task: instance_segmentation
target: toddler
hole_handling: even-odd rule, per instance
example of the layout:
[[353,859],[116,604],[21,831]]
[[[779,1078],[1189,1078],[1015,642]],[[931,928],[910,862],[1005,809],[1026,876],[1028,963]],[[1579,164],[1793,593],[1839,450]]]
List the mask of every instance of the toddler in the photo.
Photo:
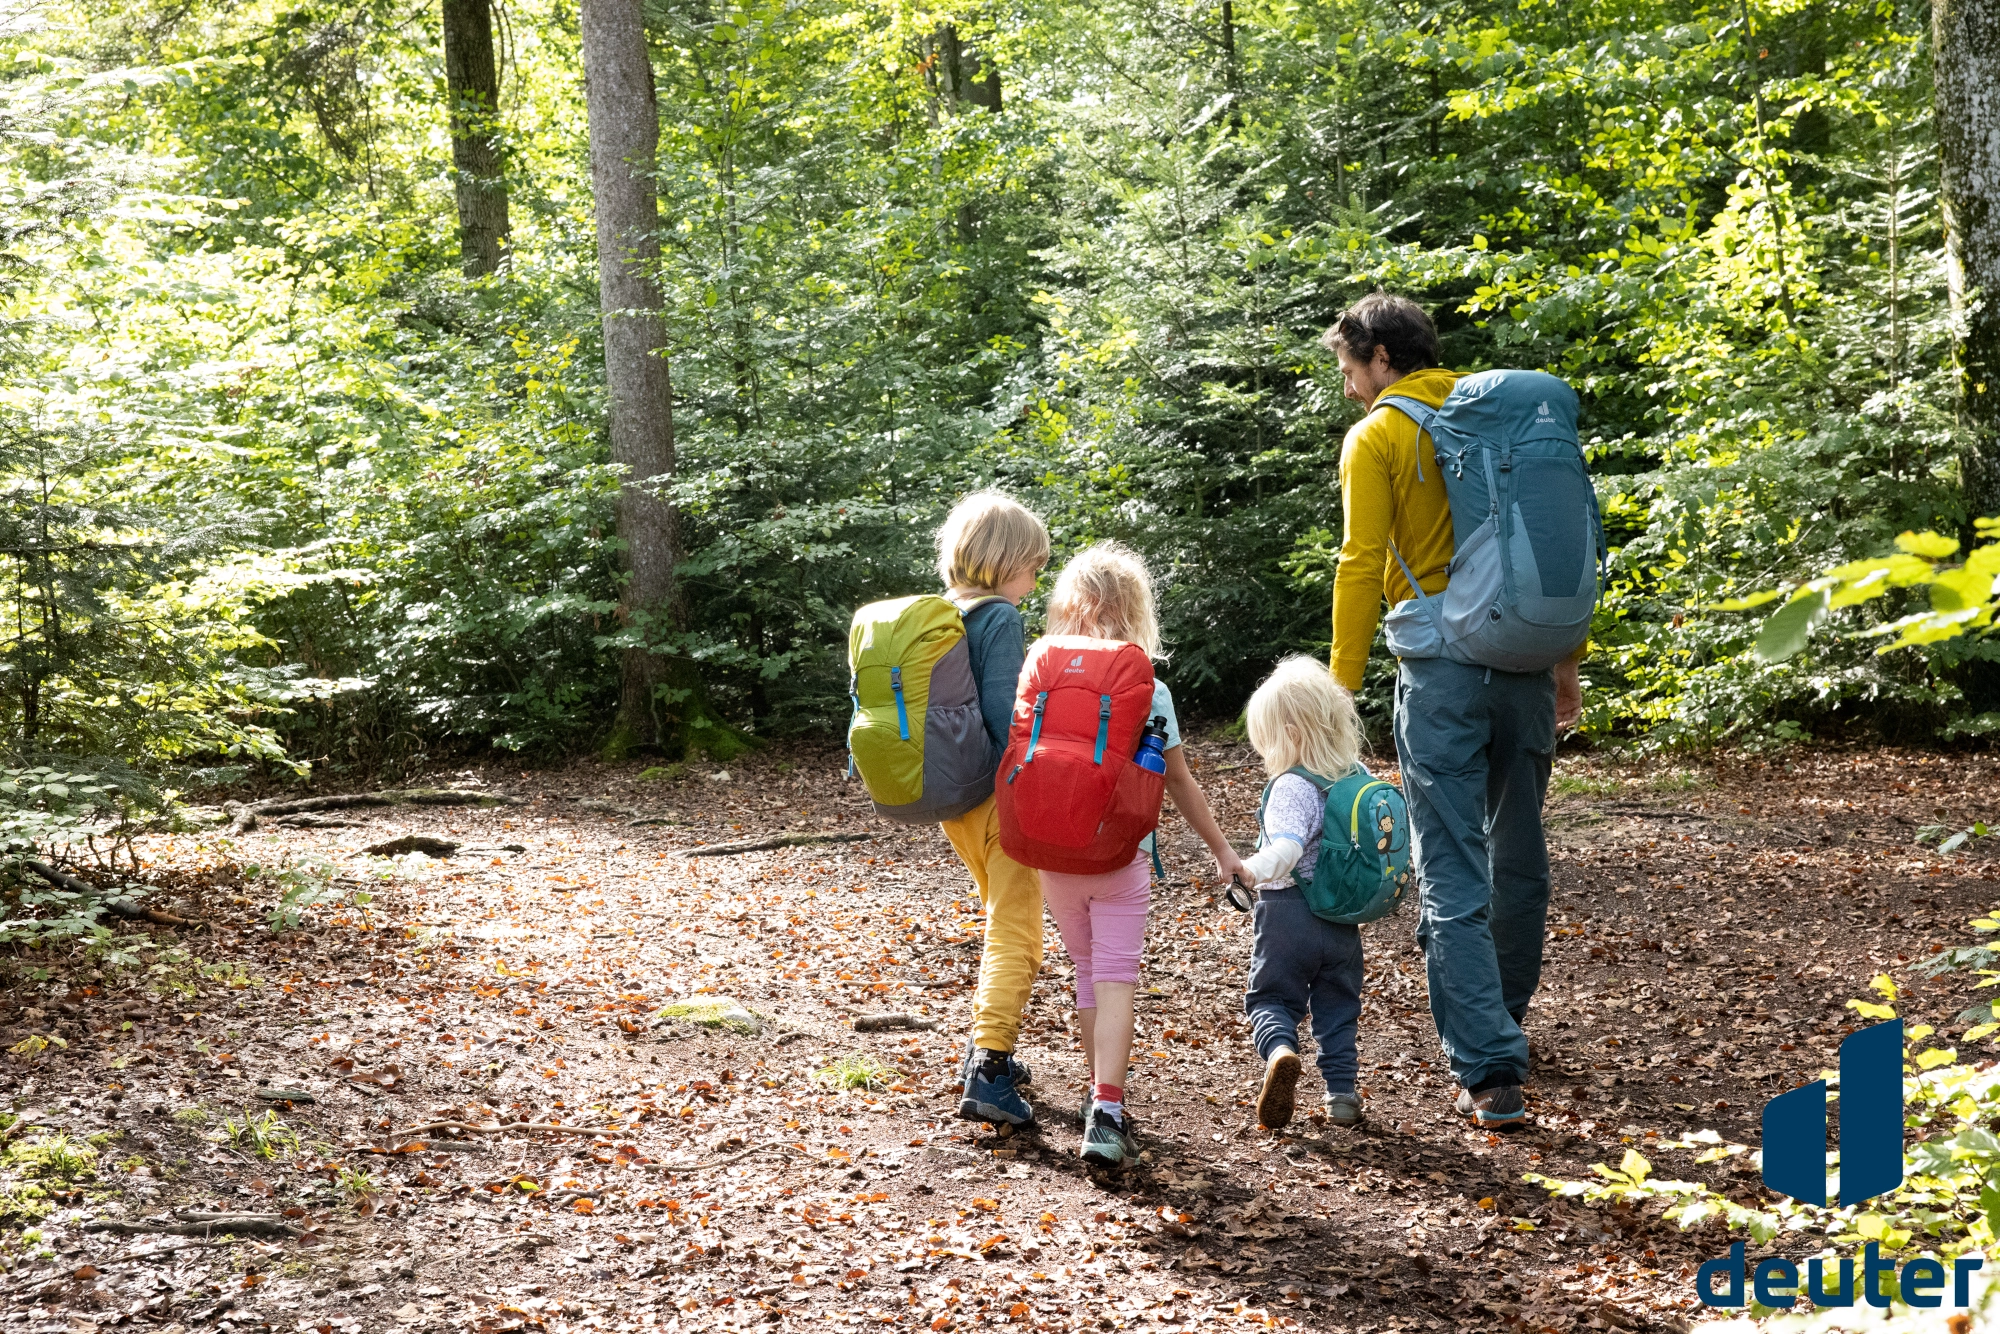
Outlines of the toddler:
[[1319,1068],[1326,1084],[1324,1114],[1335,1124],[1352,1125],[1363,1115],[1356,1091],[1358,1060],[1356,1037],[1363,981],[1363,958],[1359,927],[1328,922],[1311,912],[1296,881],[1302,875],[1309,880],[1319,850],[1324,808],[1323,788],[1295,771],[1303,769],[1329,785],[1357,770],[1361,731],[1351,695],[1334,682],[1325,664],[1298,655],[1281,661],[1248,701],[1247,734],[1270,778],[1261,807],[1259,850],[1246,862],[1246,882],[1261,886],[1254,909],[1253,957],[1245,1003],[1257,1052],[1267,1065],[1256,1110],[1261,1125],[1277,1130],[1291,1121],[1301,1064],[1298,1052],[1298,1022],[1310,1010]]
[[[1133,1040],[1135,995],[1149,904],[1151,837],[1123,869],[1095,876],[1041,871],[1042,893],[1076,971],[1077,1008],[1092,1087],[1084,1100],[1082,1159],[1100,1167],[1118,1168],[1135,1155],[1131,1119],[1124,1106],[1124,1088]],[[1136,644],[1156,661],[1163,657],[1150,577],[1140,557],[1120,544],[1103,542],[1079,552],[1063,570],[1050,597],[1046,627],[1050,635],[1075,635]],[[1171,693],[1156,677],[1150,715],[1166,720],[1165,785],[1178,810],[1213,853],[1222,879],[1246,878],[1242,863],[1226,841],[1186,763]]]
[[[990,796],[975,809],[940,826],[975,880],[987,918],[973,1005],[974,1025],[961,1075],[961,1118],[1018,1127],[1033,1122],[1034,1112],[1019,1090],[1029,1079],[1028,1068],[1014,1057],[1020,1023],[1043,957],[1042,891],[1036,872],[1013,861],[1001,847],[994,800]],[[953,508],[937,535],[938,571],[950,597],[961,609],[971,670],[979,698],[981,718],[997,758],[1007,745],[1017,679],[1024,661],[1024,624],[1017,605],[1032,591],[1051,549],[1042,520],[1003,493],[989,490],[968,495]]]

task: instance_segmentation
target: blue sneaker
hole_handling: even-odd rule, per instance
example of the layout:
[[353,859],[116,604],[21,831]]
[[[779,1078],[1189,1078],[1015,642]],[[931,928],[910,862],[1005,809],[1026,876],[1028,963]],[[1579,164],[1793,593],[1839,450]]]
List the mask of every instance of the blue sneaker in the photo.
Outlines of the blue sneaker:
[[981,1061],[970,1070],[959,1107],[959,1115],[962,1119],[1018,1127],[1030,1126],[1034,1121],[1034,1109],[1018,1092],[1012,1061]]
[[[1016,1087],[1028,1087],[1033,1080],[1028,1064],[1019,1060],[1014,1053],[1009,1053],[1006,1058]],[[961,1065],[959,1080],[962,1091],[971,1077],[973,1069],[980,1056],[980,1051],[969,1038]]]

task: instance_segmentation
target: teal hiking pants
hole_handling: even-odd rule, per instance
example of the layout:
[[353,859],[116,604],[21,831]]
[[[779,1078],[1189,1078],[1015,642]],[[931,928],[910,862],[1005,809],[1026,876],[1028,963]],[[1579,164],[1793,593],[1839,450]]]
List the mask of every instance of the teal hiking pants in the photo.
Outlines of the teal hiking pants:
[[1395,731],[1421,894],[1417,938],[1425,959],[1431,1010],[1454,1079],[1468,1090],[1523,1082],[1529,1070],[1529,1050],[1522,1024],[1540,977],[1550,875],[1541,815],[1555,744],[1553,672],[1516,674],[1439,659],[1406,659],[1400,664],[1395,713]]

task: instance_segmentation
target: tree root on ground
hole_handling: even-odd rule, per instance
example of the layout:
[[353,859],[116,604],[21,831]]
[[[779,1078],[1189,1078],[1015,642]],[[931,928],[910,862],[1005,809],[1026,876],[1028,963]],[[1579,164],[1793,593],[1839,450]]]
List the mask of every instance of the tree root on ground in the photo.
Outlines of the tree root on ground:
[[525,799],[511,795],[450,789],[388,789],[375,792],[289,798],[276,798],[249,804],[225,804],[236,806],[227,832],[233,837],[255,829],[259,817],[296,814],[301,812],[406,805],[516,806],[526,804]]

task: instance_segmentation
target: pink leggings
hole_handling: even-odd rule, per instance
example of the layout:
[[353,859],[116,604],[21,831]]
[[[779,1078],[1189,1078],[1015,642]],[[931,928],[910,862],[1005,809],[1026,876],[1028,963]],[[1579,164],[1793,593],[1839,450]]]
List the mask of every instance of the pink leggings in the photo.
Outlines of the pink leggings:
[[1040,872],[1044,901],[1055,920],[1064,945],[1075,966],[1078,1010],[1095,1009],[1095,982],[1137,983],[1150,895],[1149,862],[1143,851],[1130,864],[1116,871],[1090,876],[1045,871]]

